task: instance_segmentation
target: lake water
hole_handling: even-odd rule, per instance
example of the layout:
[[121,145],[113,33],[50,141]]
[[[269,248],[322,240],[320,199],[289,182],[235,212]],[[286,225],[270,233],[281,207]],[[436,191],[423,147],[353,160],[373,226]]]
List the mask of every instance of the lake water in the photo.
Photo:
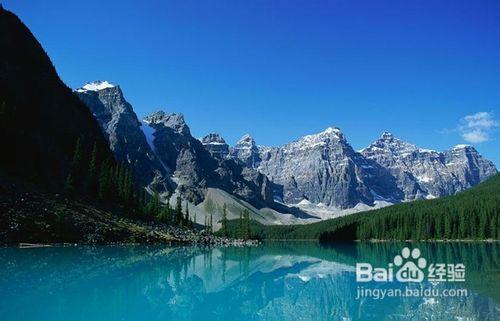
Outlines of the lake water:
[[[237,248],[223,248],[131,246],[71,247],[26,249],[0,248],[0,320],[108,320],[359,320],[500,320],[500,277],[498,253],[498,244],[460,243],[447,244],[441,243],[356,243],[326,247],[310,242],[276,242],[255,247]],[[426,279],[420,283],[384,282],[356,282],[356,263],[366,262],[376,267],[387,267],[405,246],[412,248],[418,247],[428,266],[433,263],[465,264],[465,282],[431,282]],[[373,293],[404,288],[408,286],[410,290],[427,289],[439,291],[439,296],[395,296],[375,299]],[[444,290],[466,290],[466,295],[443,297]],[[360,287],[372,291],[372,296],[358,297]]]

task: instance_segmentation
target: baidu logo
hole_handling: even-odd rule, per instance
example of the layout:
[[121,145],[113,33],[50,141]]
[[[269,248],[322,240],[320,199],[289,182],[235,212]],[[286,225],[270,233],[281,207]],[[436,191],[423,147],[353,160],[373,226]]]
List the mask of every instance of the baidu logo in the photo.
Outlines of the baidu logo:
[[417,248],[413,249],[410,254],[410,248],[405,247],[402,251],[401,255],[396,255],[393,260],[395,266],[399,267],[396,276],[397,281],[402,282],[422,282],[424,279],[424,273],[423,269],[427,266],[427,262],[425,258],[421,257],[421,251]]
[[441,263],[433,264],[428,264],[427,260],[422,255],[421,250],[415,247],[412,251],[409,247],[404,247],[400,254],[396,255],[390,263],[385,267],[378,267],[374,268],[370,263],[356,263],[356,282],[390,282],[397,281],[402,283],[415,282],[417,283],[426,280],[436,282],[461,282],[465,281],[465,266],[462,264],[445,264]]

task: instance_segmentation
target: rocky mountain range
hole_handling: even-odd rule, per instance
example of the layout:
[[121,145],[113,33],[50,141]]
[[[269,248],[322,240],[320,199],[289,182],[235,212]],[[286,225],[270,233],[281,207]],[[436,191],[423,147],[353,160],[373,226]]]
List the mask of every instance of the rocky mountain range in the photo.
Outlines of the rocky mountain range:
[[295,217],[315,218],[285,205],[313,204],[333,211],[390,204],[406,201],[451,195],[477,184],[497,172],[494,164],[483,158],[472,146],[460,145],[443,152],[422,149],[396,138],[391,133],[383,133],[381,137],[361,151],[355,151],[339,128],[331,127],[320,133],[306,136],[280,147],[259,146],[250,135],[244,135],[232,148],[218,133],[211,133],[200,139],[194,138],[182,114],[155,112],[139,120],[130,104],[126,101],[120,88],[105,81],[88,83],[75,92],[91,111],[99,123],[117,159],[132,165],[137,176],[150,191],[157,190],[171,194],[178,193],[194,204],[206,204],[207,195],[214,194],[213,190],[220,190],[246,202],[254,208],[269,208],[281,213],[294,213]]
[[368,147],[358,152],[354,150],[338,128],[329,128],[318,134],[305,136],[296,141],[280,147],[258,146],[250,135],[244,135],[231,151],[230,155],[239,159],[245,164],[268,176],[270,180],[282,187],[282,192],[275,188],[275,198],[282,200],[288,204],[296,204],[304,200],[329,207],[343,209],[351,208],[361,203],[373,205],[378,201],[393,203],[451,195],[464,190],[483,181],[498,172],[495,165],[480,155],[474,147],[466,145],[458,145],[448,151],[440,152],[420,148],[396,138],[391,134],[386,132]]
[[479,183],[498,172],[493,163],[483,158],[474,147],[467,145],[458,145],[449,150],[442,152],[420,148],[396,138],[392,134],[385,132],[380,138],[360,152],[366,158],[374,161],[387,169],[396,178],[397,184],[404,193],[404,201],[426,198],[432,198],[455,194]]
[[267,175],[273,182],[282,186],[282,193],[276,195],[277,199],[282,199],[285,203],[296,204],[305,199],[316,204],[321,203],[327,206],[335,206],[343,209],[354,207],[359,203],[372,204],[377,199],[381,199],[395,202],[403,196],[396,184],[395,180],[386,169],[375,162],[365,158],[351,147],[342,133],[338,128],[329,128],[318,134],[305,136],[298,140],[281,147],[263,147],[253,148],[256,144],[246,135],[240,142],[244,141],[244,144],[237,144],[233,153],[244,162],[251,162],[257,170]]
[[166,191],[173,188],[173,184],[169,180],[170,174],[168,168],[164,166],[149,145],[141,128],[142,124],[138,119],[131,105],[126,100],[120,87],[112,84],[106,81],[98,81],[87,84],[74,92],[84,103],[92,113],[99,124],[110,147],[118,161],[123,163],[130,164],[137,180],[142,184],[152,190]]
[[[213,218],[215,228],[220,227],[222,208],[226,205],[229,220],[239,218],[244,209],[249,212],[250,218],[264,224],[287,224],[306,223],[400,202],[451,195],[480,183],[497,172],[494,164],[482,157],[472,146],[460,145],[442,152],[423,149],[385,133],[377,140],[361,151],[355,151],[339,128],[331,127],[320,133],[306,136],[280,147],[259,146],[249,134],[244,136],[232,147],[216,132],[199,139],[193,137],[183,115],[159,111],[139,119],[119,86],[103,81],[89,83],[73,91],[61,81],[52,63],[40,44],[17,16],[0,7],[0,144],[5,152],[0,159],[0,189],[6,208],[10,208],[3,226],[18,226],[20,216],[26,218],[21,228],[25,231],[49,231],[48,222],[58,231],[59,217],[55,204],[69,204],[75,208],[79,206],[73,197],[88,203],[83,216],[76,216],[84,225],[113,220],[114,215],[99,209],[102,205],[95,195],[107,201],[106,189],[97,191],[95,181],[99,178],[99,185],[105,186],[120,173],[118,163],[129,164],[135,176],[134,189],[137,183],[151,193],[159,191],[163,202],[181,196],[197,224],[205,224],[208,215]],[[113,210],[122,211],[122,204],[114,203],[115,194],[108,197]],[[40,204],[52,204],[53,212]],[[39,216],[34,220],[28,214],[32,212]],[[10,200],[20,200],[11,206]]]
[[144,118],[143,123],[151,129],[146,130],[147,135],[151,137],[150,141],[154,150],[163,164],[172,171],[174,179],[178,186],[178,191],[191,201],[197,204],[203,201],[206,188],[212,187],[221,189],[259,206],[263,206],[268,202],[273,202],[272,195],[261,191],[263,185],[256,181],[247,179],[243,167],[233,160],[220,157],[214,157],[204,146],[200,141],[192,136],[182,114],[166,113],[162,111],[158,111]]
[[229,147],[221,137],[215,134],[209,135],[201,141],[193,137],[183,115],[158,111],[146,116],[140,122],[132,107],[125,99],[121,88],[106,81],[95,81],[75,90],[75,94],[83,101],[97,120],[115,156],[119,162],[130,164],[138,180],[151,192],[158,191],[166,198],[178,193],[196,206],[204,201],[208,188],[219,189],[247,202],[257,208],[284,208],[273,201],[272,185],[265,175],[242,164],[236,159],[226,157],[229,153]]

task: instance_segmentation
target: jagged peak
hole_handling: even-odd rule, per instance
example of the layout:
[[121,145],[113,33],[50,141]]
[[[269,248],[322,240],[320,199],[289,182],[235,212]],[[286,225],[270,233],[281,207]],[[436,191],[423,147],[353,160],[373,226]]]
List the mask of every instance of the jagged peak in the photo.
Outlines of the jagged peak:
[[452,148],[446,151],[447,152],[463,153],[472,154],[478,154],[480,155],[478,151],[474,148],[474,146],[467,144],[457,144]]
[[329,127],[327,128],[322,132],[320,134],[324,133],[325,134],[342,134],[341,130],[339,129],[341,128],[335,127]]
[[106,80],[100,81],[102,80],[98,80],[96,81],[90,82],[85,84],[85,85],[80,88],[76,90],[77,92],[98,91],[110,88],[118,87],[117,86],[111,83]]
[[248,134],[243,135],[240,139],[240,141],[250,141],[254,140],[252,136],[251,135],[247,133]]
[[416,145],[407,142],[401,139],[396,137],[395,135],[390,132],[386,131],[385,131],[381,134],[380,138],[375,141],[372,145],[376,144],[380,144],[399,145],[409,147],[413,147],[417,149]]
[[340,128],[336,127],[329,127],[327,128],[321,132],[314,134],[304,136],[298,140],[301,141],[313,141],[324,140],[328,138],[335,138],[341,140],[345,140],[344,136]]
[[256,144],[255,140],[254,139],[251,135],[247,133],[247,134],[244,135],[237,141],[236,146],[255,146]]
[[286,144],[283,148],[289,148],[308,149],[322,147],[332,143],[336,144],[338,143],[346,146],[350,146],[343,134],[341,130],[337,127],[329,127],[321,132],[304,136],[293,142]]
[[165,122],[171,119],[175,119],[179,121],[180,122],[184,122],[184,117],[182,113],[168,113],[162,110],[158,110],[154,112],[143,118],[144,122],[152,124]]
[[393,134],[389,132],[385,131],[384,131],[380,137],[380,139],[385,140],[391,140],[395,138]]
[[224,140],[220,134],[216,133],[209,133],[209,134],[202,138],[201,141],[204,145],[208,144],[217,145],[226,145],[226,141]]
[[395,137],[393,134],[385,130],[378,139],[373,142],[367,147],[358,151],[361,153],[369,152],[375,150],[384,150],[389,151],[392,153],[400,154],[407,153],[416,152],[420,150],[422,152],[427,152],[425,151],[431,152],[431,150],[420,149],[415,145],[407,142]]
[[167,113],[162,110],[158,110],[143,118],[143,122],[149,125],[158,125],[162,124],[166,127],[171,128],[180,133],[185,134],[189,134],[189,128],[186,123],[184,117],[183,113]]
[[456,145],[451,149],[456,150],[471,148],[473,146],[466,144],[460,144]]
[[408,154],[413,152],[422,153],[428,153],[433,154],[440,153],[435,150],[423,148],[421,148],[411,143],[405,141],[401,139],[395,137],[392,133],[385,131],[379,138],[367,147],[358,151],[361,153],[370,152],[376,150],[385,150],[398,155]]
[[343,134],[339,127],[329,126],[331,127],[327,127],[326,129],[319,133],[305,136],[305,137],[312,136],[336,136],[340,138],[344,137],[343,136]]

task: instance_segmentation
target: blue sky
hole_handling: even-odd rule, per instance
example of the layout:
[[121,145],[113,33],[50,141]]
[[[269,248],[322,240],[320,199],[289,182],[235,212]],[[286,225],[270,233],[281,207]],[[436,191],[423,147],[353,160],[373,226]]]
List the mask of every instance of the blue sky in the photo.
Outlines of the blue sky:
[[270,0],[232,1],[80,1],[2,0],[4,6],[19,15],[43,45],[64,81],[74,89],[95,79],[105,79],[120,85],[140,117],[156,109],[183,113],[194,135],[198,137],[212,131],[220,132],[231,145],[245,133],[251,133],[260,145],[280,145],[306,134],[318,132],[329,126],[339,126],[356,149],[363,148],[386,131],[422,147],[440,150],[469,141],[488,158],[500,165],[499,131],[500,101],[500,0],[459,1],[357,1],[353,0],[323,1],[274,1]]

